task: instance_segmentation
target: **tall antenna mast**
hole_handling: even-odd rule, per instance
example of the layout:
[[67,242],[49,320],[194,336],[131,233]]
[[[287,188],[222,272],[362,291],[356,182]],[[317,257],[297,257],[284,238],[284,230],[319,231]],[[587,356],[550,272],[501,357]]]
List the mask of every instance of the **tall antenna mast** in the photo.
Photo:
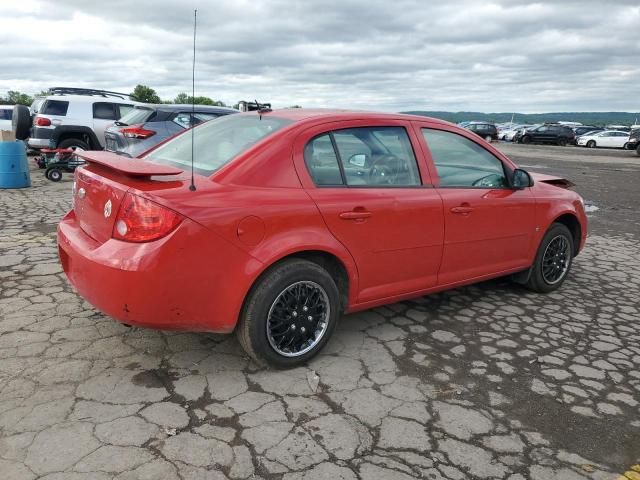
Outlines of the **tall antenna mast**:
[[189,191],[195,191],[196,187],[194,181],[194,127],[193,123],[195,118],[195,72],[196,50],[196,38],[197,16],[197,9],[194,9],[194,16],[193,39],[193,52],[192,75],[192,114],[190,124],[191,122],[191,183],[189,187]]

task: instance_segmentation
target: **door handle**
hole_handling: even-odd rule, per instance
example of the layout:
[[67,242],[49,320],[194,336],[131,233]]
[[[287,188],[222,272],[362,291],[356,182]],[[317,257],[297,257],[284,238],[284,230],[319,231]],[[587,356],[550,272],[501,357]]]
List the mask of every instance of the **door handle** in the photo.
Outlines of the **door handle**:
[[465,203],[461,205],[450,209],[451,212],[457,214],[468,214],[470,213],[474,210],[469,204]]
[[363,220],[368,218],[372,216],[371,212],[364,210],[355,210],[351,211],[348,211],[340,213],[339,217],[344,220]]

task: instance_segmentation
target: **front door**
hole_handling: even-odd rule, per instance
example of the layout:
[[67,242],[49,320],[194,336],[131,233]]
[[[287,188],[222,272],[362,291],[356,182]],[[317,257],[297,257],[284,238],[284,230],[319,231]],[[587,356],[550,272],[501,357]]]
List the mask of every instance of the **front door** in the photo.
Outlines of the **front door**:
[[449,131],[422,127],[422,133],[438,176],[438,191],[443,200],[445,224],[445,232],[442,262],[437,283],[443,285],[470,280],[479,277],[528,266],[535,223],[535,201],[531,189],[515,190],[509,187],[505,164],[491,152],[468,137]]
[[442,253],[443,227],[442,202],[437,192],[430,184],[428,172],[418,166],[410,138],[414,133],[407,130],[406,126],[401,124],[347,128],[329,131],[326,127],[305,132],[299,142],[297,168],[308,192],[317,205],[330,231],[349,251],[357,264],[359,283],[358,303],[412,292],[435,286]]

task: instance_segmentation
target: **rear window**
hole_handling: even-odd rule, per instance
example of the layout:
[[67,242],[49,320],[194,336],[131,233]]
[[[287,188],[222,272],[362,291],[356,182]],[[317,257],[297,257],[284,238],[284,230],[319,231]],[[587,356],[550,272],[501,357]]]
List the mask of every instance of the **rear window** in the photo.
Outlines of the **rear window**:
[[69,101],[55,100],[46,100],[42,106],[39,113],[46,115],[62,116],[66,116],[69,104]]
[[[276,117],[252,115],[228,115],[202,124],[193,129],[194,170],[198,173],[207,176],[212,174],[234,158],[254,145],[292,122],[291,120]],[[192,133],[185,133],[168,142],[149,154],[146,158],[160,164],[171,165],[187,169],[191,167]]]
[[12,114],[13,110],[11,109],[0,109],[0,120],[11,120],[12,118]]
[[155,110],[149,108],[141,107],[137,107],[132,110],[124,114],[119,120],[119,122],[124,124],[131,125],[143,123],[151,119],[155,114]]

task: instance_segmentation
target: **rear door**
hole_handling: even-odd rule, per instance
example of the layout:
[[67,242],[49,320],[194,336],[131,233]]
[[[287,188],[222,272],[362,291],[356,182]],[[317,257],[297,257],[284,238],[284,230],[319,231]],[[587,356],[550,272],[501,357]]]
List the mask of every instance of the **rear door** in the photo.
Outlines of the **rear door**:
[[430,181],[430,176],[424,165],[420,166],[412,144],[416,143],[415,134],[407,122],[387,120],[383,122],[338,122],[309,129],[299,136],[294,146],[294,162],[303,185],[316,204],[331,232],[349,251],[357,264],[359,279],[358,303],[421,290],[435,285],[441,257],[443,234],[442,201]]
[[105,143],[105,129],[113,124],[120,116],[117,104],[110,102],[96,102],[92,104],[93,122],[93,130],[101,146],[104,147]]
[[439,285],[470,281],[476,278],[528,266],[535,225],[535,199],[530,189],[514,190],[508,186],[507,174],[511,166],[505,163],[487,148],[473,139],[440,125],[419,125],[424,147],[427,151],[432,171],[436,172],[437,191],[443,199],[445,226],[445,233],[442,262],[438,278]]

